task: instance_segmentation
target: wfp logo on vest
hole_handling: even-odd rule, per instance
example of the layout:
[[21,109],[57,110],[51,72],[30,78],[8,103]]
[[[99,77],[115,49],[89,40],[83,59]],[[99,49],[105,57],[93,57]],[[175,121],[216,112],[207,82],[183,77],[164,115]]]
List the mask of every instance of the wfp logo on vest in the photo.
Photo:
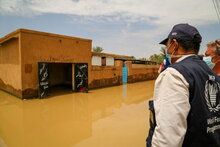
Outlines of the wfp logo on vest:
[[211,112],[218,112],[220,109],[220,103],[218,100],[217,102],[217,97],[219,93],[220,95],[220,85],[219,83],[215,81],[215,76],[209,75],[209,80],[206,81],[205,88],[205,98],[208,108],[210,111]]

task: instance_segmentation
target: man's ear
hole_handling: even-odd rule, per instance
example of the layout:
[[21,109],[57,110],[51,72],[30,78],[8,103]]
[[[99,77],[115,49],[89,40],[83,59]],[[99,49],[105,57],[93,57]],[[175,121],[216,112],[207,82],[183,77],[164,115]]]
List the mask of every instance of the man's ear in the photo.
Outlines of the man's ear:
[[179,44],[176,39],[171,40],[173,41],[173,45],[175,50],[177,50],[179,46]]

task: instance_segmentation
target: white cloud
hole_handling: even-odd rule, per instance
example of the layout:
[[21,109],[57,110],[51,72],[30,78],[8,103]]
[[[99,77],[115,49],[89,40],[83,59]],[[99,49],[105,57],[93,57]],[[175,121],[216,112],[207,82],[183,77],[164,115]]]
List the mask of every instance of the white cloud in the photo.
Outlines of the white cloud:
[[[148,57],[154,53],[160,53],[161,44],[160,46],[158,43],[161,40],[157,37],[161,35],[160,39],[161,38],[165,37],[162,32],[167,32],[164,27],[157,27],[157,29],[144,30],[134,31],[130,31],[126,28],[118,32],[110,34],[111,33],[106,32],[106,30],[99,30],[101,34],[101,32],[109,33],[108,34],[108,36],[104,38],[100,37],[96,38],[93,39],[93,44],[94,46],[98,45],[103,47],[105,52],[118,54],[134,56],[138,58],[143,57]],[[96,32],[96,29],[92,31]]]
[[[161,39],[167,35],[174,24],[179,23],[186,22],[196,26],[217,23],[218,19],[213,6],[212,1],[202,0],[130,0],[0,0],[0,15],[20,15],[25,16],[46,14],[67,14],[72,16],[70,22],[72,23],[91,24],[95,24],[93,28],[88,28],[88,32],[96,34],[107,34],[104,38],[95,36],[92,38],[95,45],[99,45],[105,47],[105,52],[129,55],[133,55],[137,57],[146,57],[153,53],[158,53],[160,47],[157,40]],[[117,29],[113,34],[111,29],[103,29],[96,26],[96,22],[103,23],[103,25],[110,24],[114,25],[123,24],[125,28],[115,28]],[[139,30],[133,30],[129,28],[135,27],[133,23],[142,23],[153,26],[151,29],[147,28],[142,28]]]
[[195,24],[203,24],[216,22],[217,18],[211,1],[203,0],[162,0],[164,1],[158,0],[121,0],[9,0],[1,0],[0,7],[1,13],[21,15],[34,14],[51,13],[68,14],[84,16],[89,16],[87,17],[96,16],[115,16],[115,19],[118,19],[117,14],[127,18],[127,20],[132,22],[136,21],[147,20],[151,17],[158,18],[149,21],[152,23],[157,24],[162,24],[167,25],[182,21],[185,22],[191,22]]

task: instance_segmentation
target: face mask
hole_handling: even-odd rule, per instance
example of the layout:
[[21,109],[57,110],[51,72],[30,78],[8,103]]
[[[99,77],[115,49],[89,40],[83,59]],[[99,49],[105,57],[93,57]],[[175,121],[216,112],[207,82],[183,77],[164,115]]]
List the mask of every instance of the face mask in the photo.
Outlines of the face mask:
[[210,69],[214,69],[213,68],[215,65],[216,64],[211,61],[212,59],[212,57],[210,56],[206,57],[203,57],[203,61],[208,65]]
[[171,64],[171,60],[170,55],[169,57],[167,51],[168,49],[166,47],[165,51],[165,55],[164,64],[164,68],[166,68]]
[[[168,49],[170,46],[166,48],[165,51],[165,59],[166,63],[170,65],[171,63],[172,65],[172,63],[171,59],[174,58],[181,57],[185,55],[172,55],[174,54],[176,50],[175,49],[171,55],[168,54]],[[170,43],[170,45],[171,45],[171,44]]]

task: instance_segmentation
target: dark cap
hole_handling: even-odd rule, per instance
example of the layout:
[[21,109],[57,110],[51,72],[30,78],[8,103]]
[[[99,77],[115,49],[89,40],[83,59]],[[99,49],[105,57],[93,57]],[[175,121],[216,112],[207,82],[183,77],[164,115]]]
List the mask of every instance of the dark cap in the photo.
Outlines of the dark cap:
[[174,26],[169,34],[167,38],[160,42],[159,44],[163,44],[166,45],[167,41],[170,39],[181,39],[191,41],[193,41],[195,35],[197,34],[201,35],[200,34],[196,28],[188,24],[178,24]]

